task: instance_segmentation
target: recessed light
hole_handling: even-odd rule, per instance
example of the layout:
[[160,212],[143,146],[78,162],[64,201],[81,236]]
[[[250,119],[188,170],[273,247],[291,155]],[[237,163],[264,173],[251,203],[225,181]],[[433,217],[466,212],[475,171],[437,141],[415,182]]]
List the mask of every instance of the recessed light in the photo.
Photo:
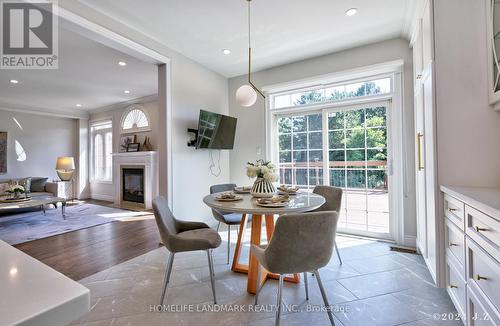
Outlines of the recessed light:
[[358,10],[357,8],[351,8],[349,9],[345,12],[346,16],[350,16],[349,17],[353,16],[357,14]]
[[222,52],[224,55],[228,55],[232,53],[231,52],[229,49],[223,49]]
[[127,64],[127,63],[123,61],[119,61],[118,64],[121,66],[126,66]]
[[12,79],[11,78],[10,83],[14,84],[18,84],[20,82],[18,80]]
[[131,92],[128,90],[124,90],[125,95],[126,94],[129,94]]
[[76,104],[76,107],[82,107],[82,105],[80,104]]

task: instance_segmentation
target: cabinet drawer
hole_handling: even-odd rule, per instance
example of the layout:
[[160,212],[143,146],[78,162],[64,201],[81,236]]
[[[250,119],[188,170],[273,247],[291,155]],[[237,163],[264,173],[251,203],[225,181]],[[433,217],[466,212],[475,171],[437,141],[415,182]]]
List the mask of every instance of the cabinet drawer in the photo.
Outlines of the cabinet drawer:
[[466,233],[478,244],[497,260],[500,261],[500,222],[489,216],[471,207],[467,206],[465,207],[466,217]]
[[465,317],[466,307],[466,285],[465,281],[463,277],[463,266],[457,266],[456,259],[452,256],[448,255],[446,269],[447,291],[454,304],[456,309],[461,314],[463,321]]
[[458,260],[462,267],[465,266],[465,234],[453,223],[448,219],[446,219],[446,231],[445,236],[446,246],[447,252],[451,252]]
[[466,239],[467,253],[467,282],[476,284],[477,286],[493,304],[496,309],[500,309],[500,264],[494,258],[489,255],[473,241],[468,238]]
[[477,287],[475,283],[467,284],[467,325],[472,326],[500,326],[500,313],[493,307],[491,303],[481,292]]
[[444,197],[444,212],[445,216],[449,219],[463,231],[464,231],[464,225],[465,207],[464,203],[460,201],[455,198],[445,194]]

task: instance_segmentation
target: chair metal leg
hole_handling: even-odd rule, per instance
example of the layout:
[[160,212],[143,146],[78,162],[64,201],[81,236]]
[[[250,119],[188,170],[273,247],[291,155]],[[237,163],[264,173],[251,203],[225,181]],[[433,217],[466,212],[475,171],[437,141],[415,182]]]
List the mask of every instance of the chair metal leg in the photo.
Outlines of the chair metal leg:
[[170,253],[166,268],[163,286],[161,297],[160,305],[164,304],[164,300],[166,292],[170,277],[173,264],[174,258],[175,253]]
[[339,260],[340,261],[340,265],[342,265],[342,261],[339,251],[337,244],[335,242],[334,246]]
[[303,273],[304,279],[305,290],[306,296],[306,300],[309,300],[308,289],[308,283],[307,272],[305,272]]
[[219,232],[220,227],[221,223],[219,220],[216,231]]
[[258,299],[261,288],[260,284],[261,276],[261,267],[259,263],[258,268],[257,283],[256,290],[254,306],[258,304]]
[[324,289],[318,270],[315,270],[316,279],[324,302],[325,308],[326,306],[328,316],[332,326],[335,326],[335,324],[331,310],[330,303],[329,305],[325,290]]
[[229,264],[230,260],[230,246],[231,248],[230,238],[231,226],[228,224],[227,223],[228,229],[228,238],[227,255],[227,264]]
[[211,250],[207,250],[208,261],[209,265],[209,272],[211,281],[212,293],[213,291],[214,304],[217,304],[215,286],[215,276],[213,263],[212,258]]
[[279,277],[279,283],[277,296],[276,313],[275,325],[278,326],[279,326],[280,322],[281,307],[282,297],[282,289],[283,285],[284,275],[280,274]]
[[211,257],[213,270],[211,271],[214,273],[212,273],[215,278],[215,270],[214,261],[213,254],[213,250],[210,250]]

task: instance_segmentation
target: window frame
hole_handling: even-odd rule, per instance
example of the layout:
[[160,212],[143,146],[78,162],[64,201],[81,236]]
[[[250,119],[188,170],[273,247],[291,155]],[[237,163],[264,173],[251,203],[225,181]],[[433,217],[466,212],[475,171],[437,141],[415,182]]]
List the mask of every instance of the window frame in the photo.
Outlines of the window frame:
[[[151,125],[151,119],[149,113],[145,110],[143,106],[139,104],[133,104],[125,109],[124,113],[122,115],[120,123],[120,134],[128,134],[142,132],[147,132],[152,130]],[[133,128],[135,127],[133,127],[129,129],[124,129],[123,126],[126,119],[129,114],[129,113],[134,110],[138,110],[142,112],[145,116],[147,120],[149,126]]]
[[[106,136],[109,132],[111,135],[111,142],[110,146],[111,150],[111,153],[113,153],[113,118],[105,118],[107,119],[94,120],[89,122],[90,136],[90,179],[91,183],[109,184],[113,184],[113,163],[112,158],[110,162],[111,166],[107,168],[106,158],[107,160],[106,149]],[[96,173],[95,154],[95,140],[97,135],[100,135],[102,139],[102,151],[101,155],[102,159],[103,170],[110,168],[110,179],[102,178],[97,178]],[[110,126],[106,128],[95,130],[93,129],[99,126],[107,125],[108,123]]]
[[[398,60],[391,62],[352,70],[354,75],[349,75],[351,71],[308,78],[303,80],[267,86],[262,89],[267,93],[265,118],[266,130],[266,159],[273,161],[279,160],[279,152],[277,130],[276,116],[300,114],[307,114],[322,111],[340,110],[347,107],[357,107],[362,108],[380,102],[389,102],[388,110],[392,116],[386,123],[388,132],[388,152],[390,147],[392,151],[391,159],[388,156],[387,169],[388,177],[392,179],[390,189],[390,199],[389,208],[391,221],[390,234],[386,239],[394,241],[403,245],[412,242],[409,236],[405,235],[404,226],[405,206],[407,192],[405,183],[409,183],[407,173],[408,159],[405,155],[407,150],[403,148],[403,137],[404,133],[403,128],[404,109],[402,96],[403,78],[403,62]],[[304,90],[316,89],[321,85],[345,84],[380,79],[386,77],[391,77],[391,92],[382,94],[351,98],[336,102],[324,102],[298,106],[274,109],[274,95],[279,95],[291,92],[295,93]],[[324,158],[323,183],[328,185],[329,177],[328,160]],[[328,133],[323,131],[323,147],[328,146]],[[358,234],[369,236],[381,236],[362,232]],[[326,77],[336,83],[325,82]],[[316,82],[315,78],[321,79],[322,83]],[[402,158],[394,162],[393,157]],[[322,119],[327,119],[327,112]]]

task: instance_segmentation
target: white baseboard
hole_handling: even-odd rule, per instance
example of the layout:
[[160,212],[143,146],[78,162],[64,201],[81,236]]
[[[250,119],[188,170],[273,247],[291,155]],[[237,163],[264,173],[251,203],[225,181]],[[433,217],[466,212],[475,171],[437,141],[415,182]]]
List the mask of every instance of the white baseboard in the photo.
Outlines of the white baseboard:
[[414,248],[416,248],[416,236],[409,236],[405,235],[404,238],[404,246]]
[[107,201],[112,202],[114,202],[114,197],[110,195],[97,194],[93,193],[92,193],[90,197],[91,199]]

